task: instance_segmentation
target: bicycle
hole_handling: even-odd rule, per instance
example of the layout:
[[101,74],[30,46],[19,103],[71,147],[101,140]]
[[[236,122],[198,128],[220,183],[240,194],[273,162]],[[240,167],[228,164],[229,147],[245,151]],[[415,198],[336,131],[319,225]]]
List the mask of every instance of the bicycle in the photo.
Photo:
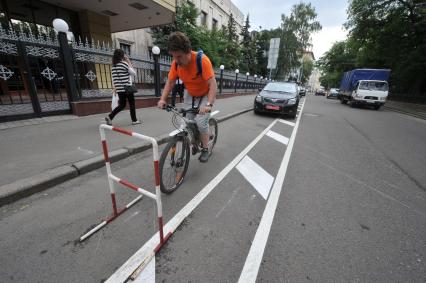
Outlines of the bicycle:
[[[198,108],[184,109],[183,108],[179,109],[167,104],[165,110],[173,113],[172,122],[176,129],[168,135],[172,137],[162,152],[159,163],[159,171],[161,181],[160,186],[161,191],[166,194],[170,194],[180,187],[184,180],[185,175],[187,171],[190,159],[190,150],[193,156],[194,155],[200,152],[202,147],[199,130],[195,121],[186,118],[186,113],[198,113]],[[220,111],[214,111],[209,118],[209,142],[208,144],[209,156],[211,156],[214,146],[217,140],[218,128],[217,120],[212,117]]]

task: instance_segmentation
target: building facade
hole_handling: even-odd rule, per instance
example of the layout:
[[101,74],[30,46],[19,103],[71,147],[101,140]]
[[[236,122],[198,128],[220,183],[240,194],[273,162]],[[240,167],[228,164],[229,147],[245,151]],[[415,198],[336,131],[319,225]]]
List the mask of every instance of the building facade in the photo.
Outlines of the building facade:
[[[111,46],[112,41],[111,34],[124,31],[171,23],[175,16],[176,0],[130,0],[108,1],[48,0],[0,0],[0,122],[11,120],[74,112],[78,103],[84,100],[108,98],[111,96],[111,59],[113,50]],[[135,61],[138,67],[138,80],[147,84],[152,84],[153,68],[153,61],[149,58]],[[58,17],[67,23],[67,33],[58,33],[52,28],[52,23]]]
[[[236,22],[237,33],[240,33],[244,24],[244,15],[231,0],[177,0],[178,5],[185,1],[191,2],[199,10],[200,14],[197,20],[197,24],[200,26],[205,26],[209,29],[215,28],[220,29],[227,26],[231,14],[232,14]],[[140,29],[122,32],[112,33],[113,47],[123,49],[128,54],[133,56],[146,57],[152,46],[152,39],[149,28]]]
[[231,0],[189,0],[190,3],[191,1],[200,12],[197,24],[201,26],[204,25],[209,29],[226,27],[228,23],[231,13],[236,21],[237,27],[237,32],[240,33],[242,28],[244,24],[244,15],[238,8]]

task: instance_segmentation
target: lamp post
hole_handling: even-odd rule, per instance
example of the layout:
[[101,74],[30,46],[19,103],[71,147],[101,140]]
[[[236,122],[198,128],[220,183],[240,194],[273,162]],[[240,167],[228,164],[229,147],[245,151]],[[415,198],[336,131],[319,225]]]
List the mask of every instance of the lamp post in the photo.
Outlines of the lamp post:
[[257,89],[256,81],[257,77],[257,74],[255,74],[254,77],[254,88]]
[[64,80],[70,105],[70,109],[72,109],[72,105],[71,102],[77,100],[77,92],[76,83],[74,75],[73,61],[72,60],[73,56],[72,51],[68,43],[67,33],[69,30],[68,24],[62,19],[57,18],[53,20],[52,24],[54,28],[58,33],[58,38],[60,49],[60,56],[64,66]]
[[248,71],[246,74],[246,81],[245,88],[245,92],[247,92],[248,84],[248,79],[250,74],[249,73]]
[[153,46],[152,51],[154,59],[154,76],[155,92],[155,96],[158,97],[161,95],[160,76],[160,69],[159,60],[160,48],[157,46]]
[[223,74],[225,66],[224,65],[220,65],[220,92],[219,90],[220,94],[222,93],[223,85]]
[[237,89],[237,85],[238,79],[239,69],[236,69],[235,72],[236,74],[234,88],[234,89],[235,94]]

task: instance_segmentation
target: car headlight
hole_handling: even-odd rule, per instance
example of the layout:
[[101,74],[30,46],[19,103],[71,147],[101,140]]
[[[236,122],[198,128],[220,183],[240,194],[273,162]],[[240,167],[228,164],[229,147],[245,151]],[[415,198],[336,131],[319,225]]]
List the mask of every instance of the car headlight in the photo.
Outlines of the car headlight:
[[262,98],[259,94],[257,97],[256,95],[255,101],[258,102],[262,102]]
[[293,99],[289,99],[287,104],[289,105],[293,105],[296,104],[297,100],[296,98],[291,98]]

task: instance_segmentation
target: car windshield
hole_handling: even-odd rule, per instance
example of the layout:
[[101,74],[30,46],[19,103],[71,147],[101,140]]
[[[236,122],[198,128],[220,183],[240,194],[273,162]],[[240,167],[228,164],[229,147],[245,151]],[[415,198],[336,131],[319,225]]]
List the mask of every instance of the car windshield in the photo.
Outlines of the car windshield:
[[266,85],[264,89],[265,91],[278,92],[295,93],[296,91],[296,86],[295,84],[287,83],[270,83]]
[[387,91],[388,91],[388,86],[387,82],[385,82],[373,81],[369,82],[364,81],[360,83],[359,89],[366,90]]

